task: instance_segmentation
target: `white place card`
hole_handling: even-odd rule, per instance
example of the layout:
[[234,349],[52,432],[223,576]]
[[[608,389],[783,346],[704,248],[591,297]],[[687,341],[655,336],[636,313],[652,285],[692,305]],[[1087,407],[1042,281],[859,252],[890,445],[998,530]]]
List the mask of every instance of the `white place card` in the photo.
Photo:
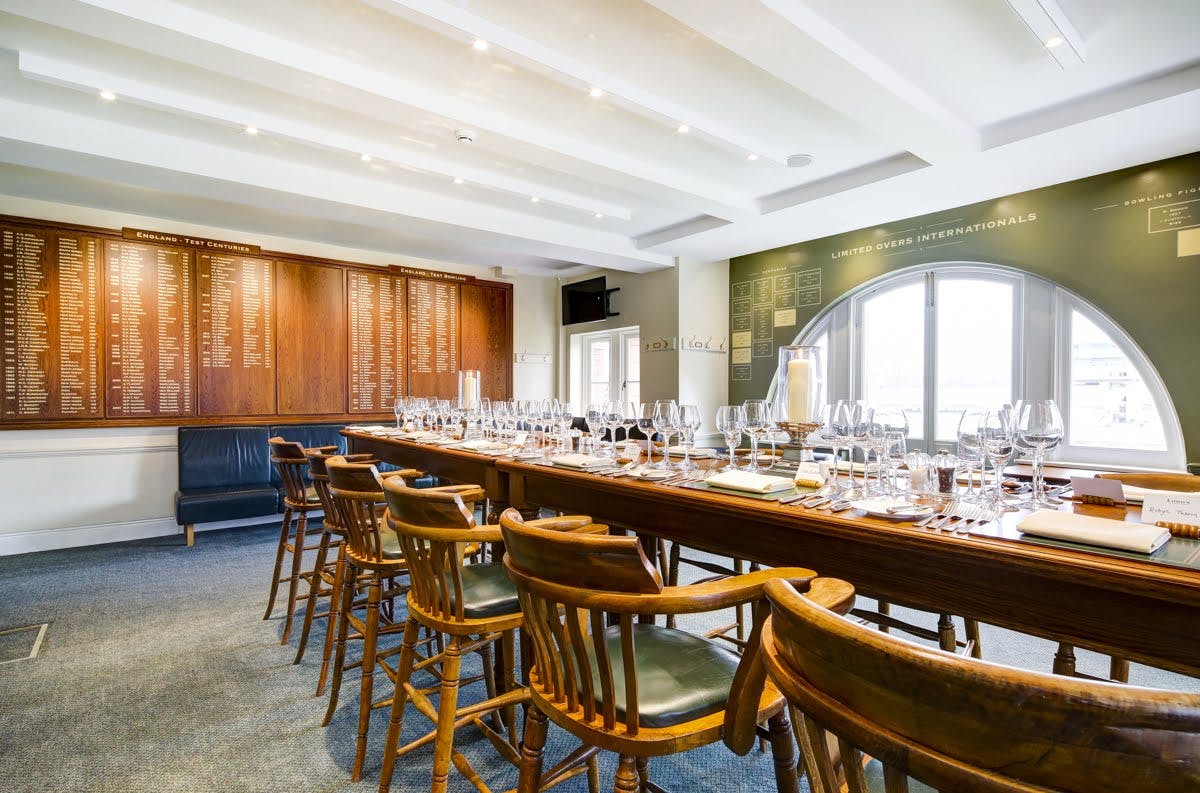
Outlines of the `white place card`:
[[1125,503],[1125,498],[1123,488],[1120,480],[1088,477],[1071,476],[1072,491],[1074,498],[1079,499],[1084,496],[1089,496],[1099,498],[1107,498],[1117,503]]
[[511,444],[515,447],[523,447],[527,440],[529,433],[523,430],[516,432]]
[[1142,523],[1162,522],[1200,525],[1200,493],[1171,493],[1146,494],[1142,507]]

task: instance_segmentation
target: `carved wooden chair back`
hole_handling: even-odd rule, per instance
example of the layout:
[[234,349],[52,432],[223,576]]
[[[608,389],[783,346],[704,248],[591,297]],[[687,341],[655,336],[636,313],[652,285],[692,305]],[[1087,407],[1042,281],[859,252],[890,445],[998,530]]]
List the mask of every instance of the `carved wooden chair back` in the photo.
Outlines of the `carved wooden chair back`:
[[[660,573],[645,555],[637,537],[561,532],[527,525],[515,509],[501,514],[506,570],[516,584],[534,651],[535,676],[530,683],[549,701],[570,712],[581,711],[583,720],[609,732],[619,729],[629,737],[639,734],[638,684],[635,657],[634,616],[655,612],[650,596],[660,595],[664,589]],[[621,664],[613,661],[610,642],[605,641],[606,619],[611,612],[619,620]],[[623,669],[623,700],[617,702],[613,668]]]
[[329,480],[329,492],[331,496],[337,522],[345,531],[348,553],[356,562],[370,564],[384,564],[382,531],[387,531],[379,506],[384,500],[377,469],[373,464],[347,462],[344,456],[331,456],[324,462]]
[[[281,437],[276,436],[268,440],[271,451],[271,461],[275,464],[284,487],[285,500],[292,503],[294,507],[312,506],[306,495],[307,484],[305,474],[309,464],[304,447],[298,442],[287,441]],[[336,449],[336,447],[318,447],[312,451],[330,452]]]
[[881,762],[887,791],[907,791],[910,776],[940,790],[1007,791],[1151,790],[1168,793],[1200,790],[1200,695],[1144,689],[1023,671],[924,647],[847,621],[799,594],[784,581],[765,585],[773,610],[763,630],[761,649],[769,677],[803,716],[798,731],[813,790],[823,793],[847,789],[853,793],[866,793],[863,752]]
[[410,577],[409,597],[425,612],[443,620],[462,622],[464,605],[462,571],[464,552],[468,545],[480,539],[473,511],[468,505],[485,498],[482,488],[474,485],[457,485],[420,489],[409,487],[402,476],[392,476],[381,483],[388,507],[387,524],[398,536],[409,567]]

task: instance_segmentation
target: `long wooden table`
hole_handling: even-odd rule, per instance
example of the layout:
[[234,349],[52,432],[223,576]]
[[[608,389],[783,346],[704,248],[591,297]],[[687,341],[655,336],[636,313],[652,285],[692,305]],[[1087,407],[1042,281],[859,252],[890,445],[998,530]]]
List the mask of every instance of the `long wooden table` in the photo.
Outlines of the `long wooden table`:
[[[730,495],[594,475],[523,462],[379,438],[362,439],[350,433],[354,451],[371,451],[386,460],[429,470],[452,479],[484,484],[497,499],[519,507],[541,506],[593,516],[594,520],[680,542],[699,549],[774,565],[800,565],[853,582],[862,594],[935,611],[946,610],[996,625],[1121,656],[1191,675],[1200,675],[1200,571],[1020,541],[1014,527],[1020,516],[1014,512],[966,537],[932,532],[908,524],[863,517],[851,512],[835,515]],[[1119,519],[1124,508],[1069,505],[1063,508]]]

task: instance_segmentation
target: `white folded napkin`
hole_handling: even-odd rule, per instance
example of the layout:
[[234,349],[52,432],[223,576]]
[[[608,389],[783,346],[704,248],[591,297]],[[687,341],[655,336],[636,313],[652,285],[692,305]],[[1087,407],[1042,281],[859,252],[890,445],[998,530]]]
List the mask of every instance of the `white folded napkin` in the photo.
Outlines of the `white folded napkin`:
[[804,487],[822,487],[825,483],[825,478],[818,473],[805,472],[801,471],[797,471],[793,477],[793,481],[796,485]]
[[759,474],[745,471],[727,471],[715,475],[705,480],[709,486],[754,493],[770,493],[793,488],[793,481],[789,478]]
[[416,432],[410,432],[400,436],[403,439],[417,441],[426,440],[438,437],[436,433],[428,431],[418,431]]
[[1048,509],[1039,509],[1026,517],[1016,526],[1019,531],[1037,536],[1148,554],[1158,549],[1171,538],[1167,529],[1148,524],[1141,524]]
[[486,439],[473,439],[461,443],[461,448],[473,451],[491,451],[500,450],[508,448],[506,444]]
[[[701,448],[692,448],[690,451],[690,457],[694,459],[700,459],[715,458],[717,455],[715,449],[706,447]],[[668,448],[668,455],[682,457],[685,453],[684,447],[680,446],[672,446]]]
[[1124,484],[1122,486],[1125,500],[1130,503],[1142,503],[1147,495],[1180,495],[1180,491],[1175,491],[1147,488]]
[[549,460],[556,466],[586,470],[599,468],[612,467],[615,462],[609,458],[595,457],[585,454],[566,454],[552,457]]

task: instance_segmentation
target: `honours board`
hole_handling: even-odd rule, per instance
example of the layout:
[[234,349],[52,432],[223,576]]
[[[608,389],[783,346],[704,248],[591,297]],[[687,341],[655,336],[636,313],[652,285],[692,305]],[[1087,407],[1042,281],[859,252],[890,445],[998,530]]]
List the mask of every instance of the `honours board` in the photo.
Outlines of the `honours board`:
[[103,416],[100,368],[100,258],[98,237],[0,224],[0,348],[2,356],[0,419],[17,421],[67,419],[95,419]]
[[511,393],[512,286],[459,275],[394,266],[386,268],[239,248],[226,243],[162,234],[142,231],[136,236],[111,230],[0,216],[0,428],[162,424],[253,423],[279,418],[289,421],[332,421],[390,417],[396,397],[407,395],[454,397],[460,367],[481,369],[489,396],[506,399]]

